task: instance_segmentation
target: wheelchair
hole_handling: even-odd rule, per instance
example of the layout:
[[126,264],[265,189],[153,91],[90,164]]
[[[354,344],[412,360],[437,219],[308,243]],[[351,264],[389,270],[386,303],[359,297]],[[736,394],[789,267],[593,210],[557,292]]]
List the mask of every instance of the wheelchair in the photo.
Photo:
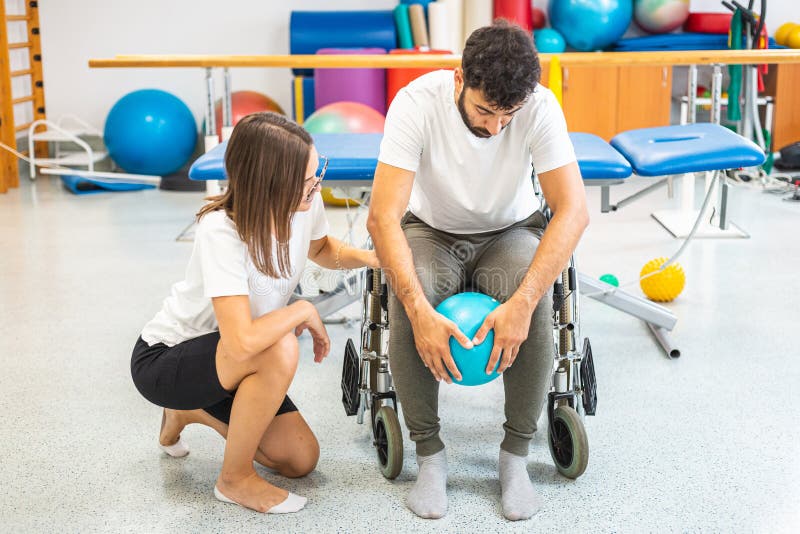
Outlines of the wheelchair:
[[[579,477],[586,469],[589,455],[588,440],[584,424],[584,416],[595,414],[597,401],[596,382],[591,346],[588,337],[580,344],[578,288],[578,279],[573,257],[571,259],[553,288],[553,331],[555,346],[551,385],[547,395],[548,433],[549,449],[557,470],[563,475],[572,479]],[[356,415],[358,424],[363,424],[365,413],[369,410],[373,441],[381,473],[388,479],[394,479],[400,474],[403,464],[403,438],[398,416],[397,401],[389,365],[388,345],[389,337],[387,282],[381,269],[368,268],[363,274],[363,301],[360,345],[357,349],[352,339],[348,339],[345,349],[341,384],[343,405],[348,416]],[[549,211],[545,206],[545,213],[549,221]]]

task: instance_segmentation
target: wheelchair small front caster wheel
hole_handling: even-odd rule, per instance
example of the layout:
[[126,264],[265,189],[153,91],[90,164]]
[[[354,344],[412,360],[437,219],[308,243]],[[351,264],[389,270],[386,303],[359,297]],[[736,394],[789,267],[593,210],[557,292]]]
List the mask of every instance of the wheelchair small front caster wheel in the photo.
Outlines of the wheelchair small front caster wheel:
[[403,448],[402,433],[397,413],[391,406],[382,406],[376,414],[374,424],[374,444],[376,448],[380,469],[384,477],[388,479],[393,479],[397,477],[403,468]]
[[580,416],[572,407],[564,405],[555,408],[553,419],[549,425],[548,439],[550,452],[558,471],[567,478],[575,479],[585,472],[588,462],[588,441],[586,431]]

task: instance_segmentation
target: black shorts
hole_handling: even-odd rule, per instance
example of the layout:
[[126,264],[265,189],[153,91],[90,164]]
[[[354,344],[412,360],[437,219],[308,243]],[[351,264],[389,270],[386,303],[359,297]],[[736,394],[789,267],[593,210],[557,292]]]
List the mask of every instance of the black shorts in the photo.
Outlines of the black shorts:
[[[159,343],[149,346],[140,336],[134,347],[131,360],[131,372],[134,384],[138,390],[147,400],[161,407],[180,410],[202,409],[225,424],[229,423],[233,400],[237,391],[227,391],[220,383],[216,368],[216,352],[220,336],[219,332],[213,332],[208,334],[184,341],[172,347]],[[298,411],[287,395],[275,415]]]

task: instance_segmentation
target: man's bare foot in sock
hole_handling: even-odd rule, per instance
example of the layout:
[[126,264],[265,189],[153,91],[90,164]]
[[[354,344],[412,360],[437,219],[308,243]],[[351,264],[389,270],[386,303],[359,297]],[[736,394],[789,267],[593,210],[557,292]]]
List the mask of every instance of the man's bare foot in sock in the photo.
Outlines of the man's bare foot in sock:
[[407,506],[421,518],[430,519],[439,519],[446,514],[448,505],[446,491],[447,469],[447,462],[445,449],[429,456],[417,456],[417,462],[419,466],[419,471],[416,483],[409,493],[407,500]]
[[524,520],[528,519],[538,512],[543,506],[542,500],[533,487],[527,469],[527,456],[519,456],[501,449],[499,456],[499,475],[501,486],[501,504],[505,518],[512,521]]
[[240,478],[224,477],[220,475],[216,484],[216,489],[227,498],[243,506],[260,512],[265,513],[275,506],[287,500],[290,493],[269,483],[254,472]]

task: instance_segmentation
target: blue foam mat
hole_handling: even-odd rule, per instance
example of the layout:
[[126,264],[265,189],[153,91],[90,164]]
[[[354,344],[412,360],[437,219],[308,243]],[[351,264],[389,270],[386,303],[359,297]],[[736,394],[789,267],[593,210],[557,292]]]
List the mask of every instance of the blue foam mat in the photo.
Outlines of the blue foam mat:
[[[618,40],[612,47],[616,51],[637,51],[660,50],[717,50],[728,49],[728,35],[723,35],[686,32],[688,33],[666,34],[630,38]],[[782,48],[775,43],[774,39],[769,38],[769,48]]]
[[154,189],[155,185],[148,184],[113,182],[80,176],[70,175],[62,175],[60,177],[65,188],[74,194],[81,195],[108,192],[135,191],[147,189]]
[[[389,10],[379,11],[292,11],[290,17],[290,54],[314,54],[321,48],[381,48],[389,50],[397,47],[397,36],[393,11]],[[313,69],[293,69],[294,74],[309,76],[313,74]]]

